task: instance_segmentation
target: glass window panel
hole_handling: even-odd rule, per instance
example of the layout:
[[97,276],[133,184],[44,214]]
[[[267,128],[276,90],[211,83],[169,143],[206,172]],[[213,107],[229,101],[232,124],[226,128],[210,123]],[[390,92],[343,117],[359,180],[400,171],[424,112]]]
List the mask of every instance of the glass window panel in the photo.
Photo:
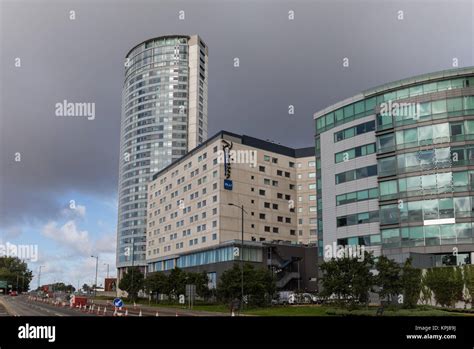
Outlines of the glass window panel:
[[464,79],[460,78],[462,79],[457,79],[451,80],[451,88],[462,88],[464,85]]
[[408,89],[404,89],[396,91],[396,98],[398,99],[407,98],[409,95],[409,89],[407,88]]
[[332,125],[334,122],[334,113],[329,113],[331,114],[326,115],[326,124],[328,127],[332,126]]
[[467,120],[465,123],[465,134],[467,134],[474,135],[474,120]]
[[449,125],[448,123],[445,123],[441,124],[433,125],[433,138],[438,139],[438,142],[449,142],[450,131],[449,130]]
[[425,103],[420,103],[420,117],[426,116],[431,114],[431,103],[429,102],[423,102]]
[[439,192],[447,192],[451,191],[452,183],[452,175],[451,171],[446,173],[440,173],[436,175],[437,185],[438,190],[439,188]]
[[410,86],[409,92],[410,96],[414,96],[419,95],[423,93],[423,85],[419,85],[411,87]]
[[344,118],[343,109],[339,109],[335,111],[336,122],[339,122],[343,120]]
[[425,236],[426,245],[428,246],[432,246],[439,245],[440,243],[440,231],[439,226],[426,226],[424,230]]
[[464,109],[465,109],[469,110],[474,109],[474,96],[466,96],[468,97],[464,97]]
[[435,114],[446,113],[447,110],[446,105],[446,100],[436,100],[438,101],[433,101],[431,102],[432,106],[432,114]]
[[445,80],[443,81],[439,81],[438,84],[438,91],[441,91],[446,90],[451,88],[451,80]]
[[369,198],[377,198],[378,196],[378,188],[373,188],[369,190]]
[[431,125],[428,126],[420,127],[416,130],[418,130],[418,139],[421,145],[422,144],[428,144],[424,141],[428,140],[431,141],[433,137],[433,129]]
[[416,143],[418,142],[418,138],[417,129],[415,128],[412,129],[404,130],[404,143],[407,144],[412,143]]
[[454,218],[454,212],[453,199],[449,198],[444,198],[446,199],[440,199],[439,202],[439,218],[441,219],[450,218]]
[[447,100],[447,111],[450,112],[459,111],[463,109],[463,102],[462,97],[458,97],[460,98],[451,98]]
[[422,188],[425,189],[432,189],[437,187],[436,184],[436,175],[426,175],[421,177],[422,181]]
[[344,117],[345,119],[348,118],[352,117],[354,114],[354,107],[352,103],[351,105],[349,105],[345,107],[344,108]]
[[456,242],[456,233],[455,226],[451,224],[449,225],[442,225],[440,226],[441,244],[455,244]]
[[396,161],[395,157],[389,157],[387,158],[379,159],[378,164],[379,162],[379,171],[381,175],[384,175],[395,174],[396,170]]
[[406,192],[407,190],[407,182],[405,178],[401,179],[399,179],[399,184],[398,182],[400,192]]
[[344,139],[346,139],[354,136],[355,135],[354,132],[354,128],[351,128],[344,130]]
[[423,219],[426,220],[432,220],[437,219],[439,218],[438,207],[438,200],[426,200],[422,202],[423,212]]
[[394,194],[398,192],[397,188],[397,184],[396,180],[392,180],[394,181],[390,181],[380,182],[380,190],[381,196]]
[[455,212],[456,217],[468,217],[470,216],[471,208],[470,198],[468,197],[464,197],[460,198],[454,198],[454,202]]
[[365,110],[368,111],[372,111],[374,108],[376,104],[376,97],[373,97],[366,100],[365,101]]
[[455,187],[464,187],[468,186],[469,182],[468,177],[468,173],[465,171],[461,171],[463,172],[454,172],[452,173],[453,185]]
[[357,201],[367,200],[369,196],[369,194],[367,190],[363,190],[365,191],[361,191],[357,192]]
[[419,226],[421,227],[411,227],[409,232],[410,234],[411,245],[414,246],[420,246],[424,245],[424,236],[423,227]]
[[421,202],[417,201],[413,202],[409,202],[408,205],[408,209],[409,213],[408,217],[410,222],[419,222],[423,220],[423,218],[422,207]]
[[435,81],[434,83],[424,84],[423,87],[423,92],[426,93],[435,92],[437,89],[437,84]]
[[362,101],[364,100],[360,101],[356,103],[355,102],[354,108],[355,110],[355,114],[357,114],[361,113],[365,111],[364,101]]

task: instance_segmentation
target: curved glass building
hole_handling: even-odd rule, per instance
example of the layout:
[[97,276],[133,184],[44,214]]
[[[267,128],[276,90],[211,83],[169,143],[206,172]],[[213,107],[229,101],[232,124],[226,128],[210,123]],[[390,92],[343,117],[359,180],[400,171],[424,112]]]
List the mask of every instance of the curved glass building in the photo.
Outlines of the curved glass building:
[[147,210],[147,184],[152,174],[167,166],[207,139],[207,84],[208,48],[198,36],[172,35],[149,39],[132,48],[125,57],[125,76],[122,95],[122,105],[119,178],[119,197],[117,239],[117,265],[120,278],[125,267],[133,265],[145,266]]
[[318,221],[318,236],[321,255],[325,247],[334,243],[342,245],[362,245],[376,254],[384,254],[402,263],[407,257],[413,258],[414,264],[421,267],[473,263],[474,255],[474,68],[461,68],[418,76],[387,84],[367,91],[315,113],[316,139]]

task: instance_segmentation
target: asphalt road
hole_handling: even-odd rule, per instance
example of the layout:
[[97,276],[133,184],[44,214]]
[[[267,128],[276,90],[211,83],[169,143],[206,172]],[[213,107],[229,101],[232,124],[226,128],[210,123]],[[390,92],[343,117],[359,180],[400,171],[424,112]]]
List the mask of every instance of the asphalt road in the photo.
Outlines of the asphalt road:
[[0,296],[0,307],[1,307],[12,316],[94,316],[94,314],[84,313],[77,310],[66,307],[57,307],[53,305],[29,300],[27,296],[22,295],[17,297],[7,296]]

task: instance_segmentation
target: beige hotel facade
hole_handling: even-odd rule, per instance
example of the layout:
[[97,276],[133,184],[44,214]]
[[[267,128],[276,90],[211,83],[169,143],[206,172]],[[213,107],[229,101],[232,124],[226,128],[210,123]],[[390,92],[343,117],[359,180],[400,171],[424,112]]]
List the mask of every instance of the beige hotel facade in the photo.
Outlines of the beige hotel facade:
[[[295,149],[243,135],[222,131],[154,175],[148,185],[148,203],[146,259],[149,272],[166,271],[177,267],[209,272],[211,282],[215,282],[221,272],[231,265],[234,260],[240,261],[240,252],[246,262],[266,265],[268,258],[263,255],[270,250],[261,247],[273,245],[294,246],[316,246],[316,175],[314,147]],[[244,209],[244,247],[241,253],[242,205]],[[312,252],[316,258],[317,253],[315,247]]]

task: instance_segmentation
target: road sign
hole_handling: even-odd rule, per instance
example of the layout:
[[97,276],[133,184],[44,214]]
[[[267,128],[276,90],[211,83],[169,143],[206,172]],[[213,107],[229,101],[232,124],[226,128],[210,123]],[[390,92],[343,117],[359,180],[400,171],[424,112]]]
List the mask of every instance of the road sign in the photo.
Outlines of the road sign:
[[115,298],[113,302],[114,306],[119,308],[123,307],[124,303],[123,302],[120,298]]
[[7,288],[7,281],[4,281],[0,280],[0,288]]

